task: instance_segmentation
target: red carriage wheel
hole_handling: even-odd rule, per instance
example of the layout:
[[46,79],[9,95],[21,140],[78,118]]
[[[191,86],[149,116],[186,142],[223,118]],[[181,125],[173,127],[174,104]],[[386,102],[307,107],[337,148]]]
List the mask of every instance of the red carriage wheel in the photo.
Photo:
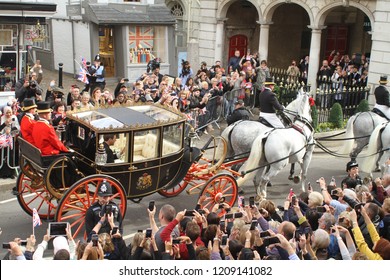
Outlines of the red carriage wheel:
[[[200,194],[200,196],[205,196],[206,198],[202,204],[201,203],[202,208],[207,208],[210,212],[214,205],[218,203],[224,202],[228,204],[232,207],[237,199],[237,183],[235,179],[232,175],[223,173],[215,176],[208,180]],[[219,215],[224,215],[226,211],[221,211]]]
[[183,181],[177,185],[173,187],[168,189],[164,189],[158,190],[158,193],[163,196],[168,198],[170,197],[174,197],[178,195],[184,190],[185,190],[189,182]]
[[57,201],[48,191],[45,187],[42,177],[36,176],[32,179],[28,177],[21,171],[17,179],[17,190],[18,192],[17,199],[20,205],[24,211],[28,214],[32,216],[34,207],[36,209],[41,219],[43,220],[47,219],[50,220],[54,219],[57,206]]
[[110,176],[98,174],[95,174],[84,178],[72,185],[59,202],[57,211],[54,219],[59,222],[70,222],[73,237],[77,237],[80,233],[84,234],[85,230],[84,225],[86,212],[91,205],[98,200],[97,193],[97,186],[104,180],[111,184],[113,193],[110,200],[117,204],[123,217],[125,216],[127,205],[126,191],[125,190],[119,181]]

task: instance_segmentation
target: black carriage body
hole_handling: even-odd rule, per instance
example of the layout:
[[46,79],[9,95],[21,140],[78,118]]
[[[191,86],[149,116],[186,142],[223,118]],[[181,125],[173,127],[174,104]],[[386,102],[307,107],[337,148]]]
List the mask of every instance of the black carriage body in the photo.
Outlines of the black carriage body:
[[[75,161],[79,169],[85,176],[95,174],[105,174],[114,177],[124,186],[128,198],[139,198],[153,193],[159,190],[172,187],[176,182],[182,180],[177,176],[182,176],[188,171],[183,169],[188,168],[184,154],[184,140],[185,118],[181,114],[161,106],[152,104],[148,105],[102,108],[85,111],[73,111],[68,113],[68,119],[67,138],[70,146],[75,152]],[[114,162],[101,165],[96,164],[95,159],[97,150],[104,140],[104,135],[111,134],[116,135],[117,139],[111,149],[116,150],[119,157]]]

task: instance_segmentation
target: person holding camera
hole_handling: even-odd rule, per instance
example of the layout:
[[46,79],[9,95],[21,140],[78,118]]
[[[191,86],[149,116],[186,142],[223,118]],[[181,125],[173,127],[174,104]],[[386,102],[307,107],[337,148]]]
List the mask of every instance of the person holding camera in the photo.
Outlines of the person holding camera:
[[192,76],[193,75],[193,71],[190,65],[189,61],[186,61],[182,60],[182,67],[183,68],[179,69],[179,77],[181,78],[181,82],[184,86],[186,83],[188,78]]
[[88,243],[91,239],[93,234],[108,233],[110,234],[112,229],[117,226],[119,231],[123,236],[123,218],[119,208],[115,202],[111,201],[111,197],[113,194],[111,185],[108,181],[104,180],[98,186],[98,192],[97,194],[98,200],[87,209],[85,217],[85,227]]
[[323,60],[322,65],[317,74],[317,76],[319,80],[319,86],[321,90],[326,90],[331,88],[331,82],[330,80],[332,76],[333,72],[330,66],[329,65],[328,60]]
[[42,90],[39,86],[37,81],[36,80],[36,75],[34,74],[30,74],[30,75],[26,77],[21,79],[16,83],[15,88],[15,98],[21,103],[26,98],[34,98],[37,100],[41,100]]

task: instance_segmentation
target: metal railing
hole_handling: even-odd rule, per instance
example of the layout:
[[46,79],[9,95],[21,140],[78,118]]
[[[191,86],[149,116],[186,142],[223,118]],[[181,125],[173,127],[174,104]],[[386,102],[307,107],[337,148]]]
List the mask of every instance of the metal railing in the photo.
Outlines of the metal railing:
[[[16,140],[16,136],[12,137],[12,143],[10,143],[10,145],[0,148],[0,153],[1,159],[0,166],[0,170],[4,167],[15,170],[16,176],[19,174],[19,147]],[[2,175],[1,173],[0,176]]]

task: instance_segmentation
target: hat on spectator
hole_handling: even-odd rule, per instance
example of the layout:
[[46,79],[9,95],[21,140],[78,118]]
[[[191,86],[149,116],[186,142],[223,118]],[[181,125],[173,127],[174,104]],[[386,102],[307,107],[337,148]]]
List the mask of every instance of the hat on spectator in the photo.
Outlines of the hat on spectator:
[[112,194],[112,188],[110,184],[106,180],[102,180],[104,181],[99,185],[98,190],[98,196],[104,197],[113,195]]
[[265,83],[264,81],[264,85],[275,85],[275,83],[272,78],[266,78]]
[[358,167],[358,163],[354,161],[349,161],[351,162],[348,162],[346,166],[346,170],[347,172],[354,167]]
[[46,102],[42,101],[37,103],[37,110],[38,114],[41,113],[48,113],[53,111],[50,106],[50,102]]
[[380,77],[379,83],[382,84],[387,84],[387,76],[385,75],[381,76]]
[[54,254],[55,254],[60,250],[64,249],[70,252],[69,245],[67,239],[63,236],[58,236],[54,238],[53,243],[53,250]]
[[27,111],[34,108],[37,108],[37,106],[35,102],[35,99],[31,98],[26,98],[25,100],[24,98],[23,104],[22,111]]
[[200,88],[198,87],[193,87],[192,92],[199,91],[200,91]]
[[244,105],[244,101],[242,100],[238,100],[233,104],[238,105]]
[[374,252],[379,254],[384,260],[390,260],[390,241],[382,237],[376,242],[376,243],[373,249]]

